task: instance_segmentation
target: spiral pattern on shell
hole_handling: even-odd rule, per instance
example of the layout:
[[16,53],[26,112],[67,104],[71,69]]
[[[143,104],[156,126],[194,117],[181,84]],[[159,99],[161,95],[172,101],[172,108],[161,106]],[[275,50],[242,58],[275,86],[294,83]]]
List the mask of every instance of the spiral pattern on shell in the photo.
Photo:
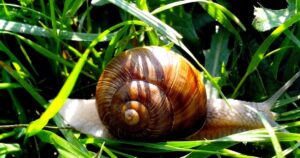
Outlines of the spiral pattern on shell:
[[128,50],[115,57],[107,66],[100,78],[96,90],[96,97],[97,107],[100,118],[114,136],[125,139],[148,140],[160,140],[182,138],[193,133],[202,127],[206,116],[206,92],[199,73],[185,58],[173,52],[160,47],[150,46],[152,47],[141,47]]

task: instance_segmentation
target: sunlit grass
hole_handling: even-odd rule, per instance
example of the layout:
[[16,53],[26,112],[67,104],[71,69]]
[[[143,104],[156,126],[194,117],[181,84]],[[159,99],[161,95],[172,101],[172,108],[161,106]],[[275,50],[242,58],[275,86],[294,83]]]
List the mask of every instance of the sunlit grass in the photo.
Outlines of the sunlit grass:
[[[238,97],[251,101],[261,101],[257,98],[267,98],[291,76],[276,78],[278,74],[288,73],[293,74],[299,70],[299,59],[289,60],[289,53],[281,53],[287,51],[294,52],[299,49],[299,31],[293,27],[299,27],[300,14],[296,14],[269,33],[261,33],[262,42],[252,43],[245,40],[249,39],[256,40],[255,35],[246,34],[248,29],[239,18],[239,14],[235,14],[222,4],[200,0],[180,1],[169,3],[162,1],[150,2],[139,0],[136,5],[131,2],[122,0],[109,0],[105,2],[94,0],[92,5],[83,0],[68,0],[59,2],[51,0],[49,2],[39,1],[14,4],[2,1],[0,3],[0,99],[4,101],[0,105],[8,111],[0,111],[0,125],[27,125],[21,126],[0,127],[0,154],[17,157],[31,157],[31,155],[42,155],[48,152],[47,145],[51,145],[55,149],[49,149],[50,152],[57,152],[62,157],[135,157],[149,154],[155,156],[168,157],[172,155],[190,157],[208,157],[213,155],[235,157],[263,157],[267,155],[278,157],[290,156],[295,157],[299,156],[300,137],[299,130],[299,107],[297,103],[299,99],[299,87],[293,87],[291,94],[287,93],[275,104],[273,110],[279,114],[275,117],[280,125],[272,128],[264,118],[266,128],[243,132],[212,140],[149,142],[140,142],[103,138],[95,138],[81,134],[66,127],[61,117],[57,113],[68,97],[91,98],[94,94],[95,84],[102,71],[114,56],[129,48],[148,45],[157,45],[172,48],[190,59],[200,70],[205,72],[205,80],[209,80],[216,88],[222,97],[229,96]],[[210,39],[208,48],[200,45],[200,49],[207,53],[216,53],[212,55],[205,54],[205,64],[199,56],[201,52],[184,40],[193,37],[179,28],[184,26],[177,23],[174,14],[183,17],[195,14],[203,15],[215,22],[203,22],[203,26],[210,26],[213,30],[209,35],[214,37],[198,37],[197,46],[203,41]],[[253,147],[256,153],[245,152],[234,147],[241,144],[267,144],[273,147],[261,149]],[[97,19],[91,14],[100,9],[101,18]],[[245,83],[260,83],[253,85],[253,89],[258,90],[262,89],[265,91],[254,91]],[[189,12],[184,7],[201,9],[201,14],[194,10]],[[45,129],[46,124],[60,129]],[[112,15],[107,16],[111,9],[118,10]],[[195,26],[188,26],[200,32],[197,28],[196,23],[201,21],[195,21]],[[270,74],[268,64],[273,67],[274,72]],[[119,16],[116,22],[112,20],[112,16]],[[242,56],[247,56],[247,66],[243,65],[246,59]],[[288,59],[288,66],[281,62]],[[261,79],[262,76],[271,76],[267,79]],[[254,94],[249,98],[248,93]]]

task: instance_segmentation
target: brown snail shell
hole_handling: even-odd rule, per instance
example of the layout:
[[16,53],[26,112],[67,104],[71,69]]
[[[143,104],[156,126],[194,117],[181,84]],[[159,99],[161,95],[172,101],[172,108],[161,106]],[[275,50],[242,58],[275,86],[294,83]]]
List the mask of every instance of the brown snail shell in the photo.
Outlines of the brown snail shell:
[[160,47],[141,47],[128,50],[111,60],[102,74],[98,82],[96,90],[96,105],[100,117],[103,123],[115,137],[127,139],[150,140],[182,138],[192,134],[202,127],[205,121],[206,115],[206,92],[199,73],[185,58],[173,52]]

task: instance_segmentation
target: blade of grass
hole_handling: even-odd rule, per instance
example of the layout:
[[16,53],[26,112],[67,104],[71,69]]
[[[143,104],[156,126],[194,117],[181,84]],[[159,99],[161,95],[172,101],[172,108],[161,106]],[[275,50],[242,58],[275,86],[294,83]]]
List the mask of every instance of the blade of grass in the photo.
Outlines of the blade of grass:
[[299,49],[300,47],[300,39],[299,41],[298,37],[295,36],[291,31],[287,30],[285,30],[284,33]]
[[204,53],[205,57],[205,66],[212,76],[220,76],[221,71],[221,67],[223,64],[226,65],[228,61],[229,53],[230,53],[228,47],[229,35],[230,35],[228,31],[227,31],[222,28],[220,28],[219,32],[213,35],[212,40],[210,44],[210,49],[208,53]]
[[26,132],[27,137],[30,137],[38,133],[45,126],[46,126],[49,120],[56,115],[56,114],[63,105],[67,98],[70,94],[73,88],[74,87],[78,77],[86,61],[90,51],[85,51],[84,53],[77,63],[61,89],[58,94],[54,99],[47,109],[41,116],[40,118],[30,123],[29,127],[27,129],[27,134]]
[[[300,144],[299,142],[295,144],[284,150],[284,152],[283,152],[285,156],[286,156],[295,150],[299,149],[297,150],[299,150]],[[274,156],[273,158],[275,158]]]
[[[160,40],[159,39],[155,31],[156,30],[151,30],[146,32],[149,38],[149,41],[150,45],[159,45]],[[136,3],[138,8],[146,12],[149,12],[149,9],[147,4],[147,0],[138,0]]]
[[67,0],[66,2],[65,0],[65,5],[64,5],[62,17],[68,16],[69,17],[73,17],[81,6],[82,6],[85,1],[86,0]]
[[[162,152],[192,152],[190,151],[209,153],[217,153],[213,151],[212,151],[196,150],[188,148],[184,148],[175,146],[171,146],[165,143],[166,142],[157,143],[153,143],[135,142],[131,141],[115,140],[99,138],[100,139],[92,138],[88,138],[86,139],[82,139],[81,142],[85,144],[102,144],[104,141],[107,145],[117,147],[121,144],[125,145],[121,147],[128,150],[133,150],[143,152],[157,153]],[[126,148],[126,144],[129,147],[127,148]],[[141,150],[138,149],[141,148]]]
[[[15,4],[9,3],[4,3],[0,4],[0,6],[4,6],[2,7],[7,8],[5,7],[10,8],[24,10],[31,12],[33,13],[31,14],[35,14],[40,16],[46,19],[44,20],[46,21],[51,19],[51,18],[45,14],[38,11],[30,8],[28,7],[23,6]],[[59,22],[58,23],[59,25]]]
[[[179,41],[181,40],[182,36],[175,30],[169,26],[162,22],[154,16],[148,12],[143,11],[139,9],[132,3],[128,3],[127,1],[121,0],[108,0],[108,1],[124,10],[125,11],[136,17],[147,24],[152,27],[159,32],[164,35],[168,38],[173,42],[178,45],[179,45]],[[102,3],[98,0],[92,0],[92,5],[97,5],[98,2]]]
[[16,136],[16,132],[15,131],[11,131],[9,132],[1,133],[0,136],[0,140],[10,137],[14,136],[15,134]]
[[[206,145],[201,146],[197,147],[197,149],[204,150],[208,150],[217,151],[225,149],[230,147],[238,143],[236,142],[211,142],[213,143],[209,143]],[[201,155],[198,154],[200,153],[196,153],[192,152],[190,153],[185,157],[190,158],[196,158],[200,157],[205,158],[211,156],[212,154],[205,153],[201,153]]]
[[54,1],[55,2],[54,0],[50,0],[49,2],[50,6],[50,13],[52,26],[53,30],[51,31],[54,37],[56,38],[58,34],[57,31],[56,19],[55,12],[55,5]]
[[[227,149],[223,150],[224,149],[218,150],[208,150],[193,149],[192,146],[188,146],[188,148],[186,147],[179,143],[181,142],[185,144],[190,142],[188,141],[179,141],[176,144],[180,144],[181,145],[176,146],[175,143],[162,142],[158,143],[145,143],[141,142],[125,141],[116,140],[102,139],[89,138],[87,139],[82,139],[81,141],[86,144],[100,144],[105,142],[106,145],[109,146],[116,148],[119,148],[123,150],[124,150],[147,153],[152,153],[173,152],[193,152],[201,154],[201,155],[206,154],[214,154],[227,156],[234,157],[253,157],[251,156],[246,155],[242,154],[239,154],[233,151]],[[206,140],[202,143],[200,142],[202,141],[194,141],[197,145],[202,144],[207,144]]]
[[180,1],[171,3],[158,8],[151,12],[152,14],[156,14],[165,10],[169,9],[173,7],[195,2],[199,2],[201,6],[205,9],[212,18],[215,19],[229,31],[232,33],[241,41],[241,38],[239,34],[228,19],[229,18],[235,22],[241,28],[245,31],[246,29],[245,27],[237,17],[223,6],[218,4],[211,1],[201,0],[187,0],[185,1]]
[[282,158],[284,157],[283,154],[281,146],[277,137],[274,130],[267,119],[264,115],[263,113],[257,111],[257,110],[250,106],[247,106],[247,108],[248,108],[255,112],[260,118],[265,128],[268,132],[269,136],[270,134],[271,141],[273,145],[273,147],[276,153],[276,155],[278,158]]
[[[295,48],[297,49],[291,49],[293,50],[289,51],[290,53],[287,59],[284,64],[286,69],[286,70],[290,70],[292,71],[284,71],[283,74],[283,79],[286,80],[290,77],[293,76],[293,73],[296,72],[299,67],[300,60],[299,56],[300,52],[299,54],[299,48]],[[299,35],[300,37],[300,34]]]
[[[55,61],[59,62],[64,65],[68,67],[69,67],[73,68],[75,64],[71,63],[60,56],[57,55],[53,53],[47,49],[36,43],[20,35],[14,33],[8,32],[1,32],[4,34],[9,34],[15,36],[19,39],[21,40],[36,50],[36,52],[37,52],[46,57]],[[83,74],[92,79],[96,80],[95,76],[90,75],[90,74],[84,71],[82,71]]]
[[[287,50],[283,50],[278,53],[276,53],[273,59],[273,62],[271,66],[272,73],[274,74],[274,78],[277,78],[280,67],[281,64],[284,58],[284,57],[288,55],[287,52],[290,52]],[[279,46],[279,48],[282,48],[287,47],[291,45],[291,41],[286,37],[281,43]],[[267,53],[266,57],[268,55]]]
[[[11,68],[10,66],[6,64],[2,61],[0,61],[0,67],[4,68],[13,78],[17,80],[20,85],[39,103],[42,107],[47,108],[47,106],[48,102],[35,90],[33,86],[28,83],[25,79],[21,77],[19,73]],[[83,146],[78,143],[77,139],[75,139],[72,133],[68,132],[61,130],[63,131],[61,131],[68,140],[74,144],[79,148],[80,148],[82,152],[87,152],[87,151]],[[63,123],[62,119],[58,116],[57,116],[53,118],[55,122],[59,127],[63,127],[65,126]]]
[[[46,29],[38,26],[26,24],[18,22],[9,21],[0,19],[0,30],[2,30],[19,33],[32,35],[45,37],[49,38],[54,37],[52,33],[50,33],[54,31],[51,29]],[[97,37],[98,35],[99,34],[89,33],[69,32],[70,31],[61,30],[57,29],[58,34],[57,37],[61,39],[67,40],[78,41],[91,41]],[[108,41],[109,41],[114,34],[112,33],[113,34],[109,34],[104,38],[103,38],[101,42]]]
[[77,157],[88,158],[89,158],[94,155],[91,155],[93,154],[87,152],[83,152],[71,143],[62,138],[54,133],[46,130],[41,130],[37,135],[37,137],[43,141],[43,142],[48,143],[49,143],[55,146],[56,148],[57,149],[61,151],[65,151],[65,152]]
[[23,45],[18,38],[16,39],[21,51],[26,59],[28,64],[30,65],[31,69],[34,73],[34,74],[38,76],[39,75],[37,71],[32,62],[32,61],[29,56],[26,50]]
[[300,95],[299,95],[286,99],[277,101],[273,107],[271,108],[274,109],[279,108],[289,104],[298,100],[300,100]]
[[[20,104],[19,99],[17,99],[13,92],[13,90],[9,89],[8,88],[8,92],[13,102],[14,109],[16,110],[16,114],[18,118],[19,123],[27,123],[27,119],[28,120],[26,116],[25,111],[22,105]],[[11,79],[9,75],[6,71],[2,71],[3,81],[7,82],[11,82]],[[19,83],[18,85],[20,86]]]
[[[22,87],[41,105],[45,108],[47,108],[47,106],[48,102],[35,90],[33,86],[28,83],[27,82],[27,81],[20,76],[17,71],[15,71],[8,65],[1,61],[0,62],[0,67],[4,68],[13,78],[17,80]],[[74,138],[73,134],[69,132],[63,130],[61,131],[68,140],[74,144],[79,148],[80,148],[82,152],[87,152],[87,151],[83,146],[79,144],[78,140]],[[62,118],[61,118],[58,116],[57,115],[54,119],[55,123],[60,127],[64,127],[65,126],[63,123]]]
[[[40,4],[42,12],[42,14],[46,15],[44,14],[46,14],[45,3],[43,0],[40,0]],[[47,18],[45,16],[44,18],[45,22]],[[35,10],[34,9],[34,11],[35,11]]]
[[298,13],[286,21],[281,25],[274,30],[264,41],[257,50],[254,54],[251,60],[246,72],[239,83],[238,84],[234,91],[232,95],[232,98],[235,98],[237,95],[238,91],[243,83],[244,83],[247,77],[254,71],[255,71],[258,65],[264,58],[265,53],[269,48],[270,46],[274,41],[277,37],[295,23],[299,22],[300,20],[300,13]]
[[31,74],[27,69],[22,63],[16,56],[17,55],[13,55],[15,54],[11,52],[10,49],[3,44],[1,40],[0,42],[0,51],[3,51],[8,57],[9,55],[9,58],[13,61],[17,62],[20,66],[23,71],[25,71],[25,72],[30,78],[31,79],[35,80],[34,79]]
[[271,51],[264,56],[264,59],[276,53],[280,53],[282,51],[286,51],[288,49],[294,48],[294,46],[284,46],[286,47],[281,47],[276,49],[272,51]]
[[19,152],[21,151],[21,149],[20,145],[16,143],[12,144],[10,144],[0,143],[0,155],[4,155],[12,153]]
[[241,45],[242,43],[242,41],[240,36],[238,32],[231,23],[225,14],[219,9],[216,7],[220,7],[222,5],[217,5],[213,3],[213,4],[210,5],[206,4],[199,4],[206,10],[209,15],[215,19],[225,28],[230,32],[235,35]]
[[278,121],[285,121],[296,120],[300,118],[300,108],[297,108],[299,109],[289,111],[287,112],[283,112],[279,114],[277,115],[279,116],[276,116]]
[[153,14],[153,15],[161,12],[172,8],[178,6],[185,4],[197,2],[209,5],[215,8],[216,9],[221,11],[235,22],[242,30],[246,31],[246,29],[245,27],[239,19],[231,12],[227,9],[221,5],[218,4],[211,1],[203,0],[185,0],[183,1],[179,1],[171,3],[168,4],[160,7],[152,11],[151,14]]
[[113,149],[109,149],[110,151],[118,155],[129,158],[138,158],[135,156],[131,155],[118,151]]
[[[8,17],[9,19],[10,15],[6,6],[4,5],[3,8],[4,12],[6,16],[7,17]],[[2,4],[4,4],[5,4],[4,0],[2,0]]]
[[109,150],[107,147],[106,148],[103,142],[103,149],[102,147],[103,151],[105,151],[109,157],[113,158],[117,158],[117,157],[111,150],[110,152],[110,148]]
[[10,66],[6,64],[2,61],[0,61],[0,66],[9,73],[12,77],[18,81],[21,86],[22,84],[22,86],[37,102],[45,108],[46,108],[47,101],[40,95],[36,91],[28,82],[27,84],[27,81],[21,77],[19,73],[11,68]]
[[113,37],[109,43],[109,44],[106,50],[105,51],[104,55],[104,59],[102,63],[102,69],[104,69],[113,56],[114,55],[114,51],[117,45],[121,38],[128,29],[128,26],[124,26],[123,28],[119,29],[119,30],[115,36]]
[[0,83],[0,89],[10,89],[21,88],[21,85],[17,83]]

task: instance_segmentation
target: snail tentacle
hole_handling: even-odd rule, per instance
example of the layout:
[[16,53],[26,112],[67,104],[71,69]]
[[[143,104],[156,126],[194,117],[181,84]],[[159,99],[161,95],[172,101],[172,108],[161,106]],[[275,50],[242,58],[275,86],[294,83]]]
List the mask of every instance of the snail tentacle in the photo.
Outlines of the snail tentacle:
[[271,109],[271,108],[282,94],[297,80],[297,77],[298,79],[300,75],[300,71],[299,71],[291,78],[278,90],[268,99],[266,101],[262,102],[263,105],[261,106],[264,106],[269,109]]

